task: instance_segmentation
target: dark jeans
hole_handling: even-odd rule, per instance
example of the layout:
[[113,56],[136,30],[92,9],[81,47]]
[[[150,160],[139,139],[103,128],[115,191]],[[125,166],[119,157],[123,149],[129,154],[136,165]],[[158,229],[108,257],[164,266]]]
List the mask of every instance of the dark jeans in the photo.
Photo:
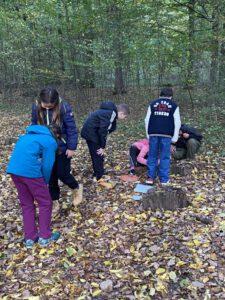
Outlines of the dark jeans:
[[79,187],[78,183],[74,177],[71,173],[71,158],[67,158],[66,154],[64,153],[63,153],[59,155],[56,155],[56,159],[53,167],[51,176],[49,184],[49,191],[52,198],[52,200],[58,200],[60,196],[60,189],[58,184],[58,180],[62,180],[61,181],[72,189],[76,189]]
[[86,141],[88,146],[92,162],[94,173],[94,175],[98,181],[104,174],[104,156],[98,155],[97,152],[98,149],[101,148],[99,145],[90,141]]

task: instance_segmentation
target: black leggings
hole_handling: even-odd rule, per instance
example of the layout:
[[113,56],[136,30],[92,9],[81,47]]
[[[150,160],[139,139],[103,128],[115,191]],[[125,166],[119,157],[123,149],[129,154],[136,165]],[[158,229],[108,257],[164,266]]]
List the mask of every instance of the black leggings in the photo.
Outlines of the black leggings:
[[[140,166],[145,166],[137,161],[138,154],[139,156],[140,151],[136,146],[132,145],[130,148],[129,152],[130,166],[132,168],[134,168]],[[147,155],[145,157],[147,160]]]
[[71,173],[71,158],[67,158],[66,154],[64,153],[63,153],[59,155],[56,155],[56,159],[53,167],[49,184],[49,190],[52,200],[58,200],[60,196],[60,189],[58,183],[58,179],[68,186],[72,189],[76,189],[79,187],[78,183],[74,177]]

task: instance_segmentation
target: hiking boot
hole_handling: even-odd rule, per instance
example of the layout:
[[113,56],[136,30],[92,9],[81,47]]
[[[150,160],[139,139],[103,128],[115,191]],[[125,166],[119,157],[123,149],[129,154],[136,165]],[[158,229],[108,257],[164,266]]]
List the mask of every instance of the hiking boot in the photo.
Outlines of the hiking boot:
[[53,233],[52,233],[51,237],[47,239],[41,238],[39,238],[38,243],[41,247],[45,247],[49,245],[50,243],[58,240],[60,236],[60,233],[59,232],[55,232]]
[[73,205],[76,206],[77,206],[82,202],[83,198],[83,184],[79,184],[79,188],[74,190],[73,193]]

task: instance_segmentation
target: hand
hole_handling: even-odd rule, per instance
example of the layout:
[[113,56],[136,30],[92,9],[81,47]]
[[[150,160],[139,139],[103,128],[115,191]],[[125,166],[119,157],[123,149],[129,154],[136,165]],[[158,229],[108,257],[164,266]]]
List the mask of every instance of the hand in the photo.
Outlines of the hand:
[[189,134],[187,133],[183,133],[183,137],[186,139],[190,138],[189,137]]
[[103,148],[99,148],[97,151],[97,153],[98,155],[103,156],[104,154],[104,149]]
[[175,153],[176,149],[176,146],[172,145],[171,144],[171,149],[170,150],[172,154]]
[[76,153],[74,152],[76,151],[67,149],[66,152],[67,159],[68,158],[72,158],[72,156]]

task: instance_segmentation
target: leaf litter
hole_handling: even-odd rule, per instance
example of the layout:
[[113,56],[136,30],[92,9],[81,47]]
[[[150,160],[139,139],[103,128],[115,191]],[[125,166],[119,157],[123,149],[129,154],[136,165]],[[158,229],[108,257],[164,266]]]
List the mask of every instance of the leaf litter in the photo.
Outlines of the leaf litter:
[[[17,137],[28,124],[29,116],[25,116],[21,121],[16,115],[1,114],[0,134],[1,162],[0,182],[1,186],[0,203],[1,220],[0,235],[0,299],[140,299],[225,299],[225,293],[225,254],[225,205],[224,201],[225,173],[225,158],[221,158],[215,151],[213,155],[200,155],[191,165],[191,172],[184,177],[172,175],[173,184],[185,190],[191,202],[191,206],[178,211],[144,211],[140,202],[131,200],[136,182],[122,182],[120,176],[128,173],[128,162],[127,151],[121,151],[121,148],[128,149],[130,144],[136,137],[124,138],[124,133],[118,132],[108,142],[106,164],[112,184],[109,189],[98,185],[91,178],[91,164],[86,145],[81,140],[75,157],[72,162],[74,174],[78,180],[84,184],[85,200],[78,209],[71,206],[71,193],[66,187],[62,186],[62,198],[63,208],[60,215],[53,219],[53,228],[62,232],[62,237],[58,242],[48,248],[41,249],[37,245],[31,250],[26,250],[23,246],[21,215],[16,193],[9,176],[5,174],[5,169],[13,144],[6,138]],[[145,175],[144,170],[138,173],[140,182],[144,181]]]

